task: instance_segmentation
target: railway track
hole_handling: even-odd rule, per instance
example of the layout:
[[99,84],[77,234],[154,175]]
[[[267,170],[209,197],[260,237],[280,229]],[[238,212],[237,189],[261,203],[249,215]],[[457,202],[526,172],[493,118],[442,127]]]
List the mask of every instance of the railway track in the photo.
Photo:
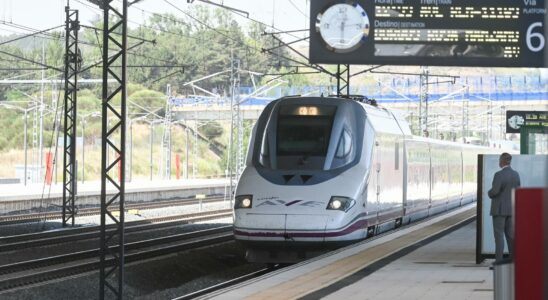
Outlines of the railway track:
[[[56,279],[72,276],[96,270],[99,268],[99,249],[93,249],[73,253],[38,259],[19,262],[0,266],[0,291],[5,291]],[[233,240],[232,225],[210,229],[187,233],[173,235],[124,244],[126,248],[125,262],[133,262],[193,249],[223,243]],[[107,264],[111,264],[114,262],[108,259]]]
[[[224,201],[223,197],[212,197],[198,200],[196,199],[185,199],[171,200],[155,201],[140,203],[129,203],[125,206],[126,211],[133,210],[140,210],[162,208],[173,206],[198,205],[210,203],[215,203]],[[62,218],[62,212],[54,212],[30,213],[25,214],[7,215],[0,216],[0,226],[34,222],[58,219]],[[100,208],[85,208],[77,210],[77,217],[87,216],[91,216],[100,214]]]
[[257,278],[278,269],[279,267],[274,268],[266,268],[229,280],[212,286],[189,294],[179,297],[178,297],[173,300],[188,300],[203,296],[220,290],[229,287],[246,281],[252,279]]
[[[72,228],[60,231],[52,231],[19,235],[4,237],[0,237],[0,253],[10,251],[32,247],[39,247],[88,239],[98,238],[100,234],[100,226],[89,226],[85,227]],[[155,230],[198,222],[230,217],[233,212],[229,209],[203,212],[198,213],[177,215],[160,217],[144,220],[125,222],[125,233],[134,233],[144,231]],[[107,225],[107,231],[115,230],[115,225]]]

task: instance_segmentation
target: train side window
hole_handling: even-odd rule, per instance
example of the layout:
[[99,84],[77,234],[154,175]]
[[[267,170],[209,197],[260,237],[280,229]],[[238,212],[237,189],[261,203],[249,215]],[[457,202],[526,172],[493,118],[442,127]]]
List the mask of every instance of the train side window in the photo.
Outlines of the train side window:
[[266,167],[270,166],[269,155],[269,149],[268,136],[266,133],[263,138],[262,146],[260,152],[260,156],[259,160],[262,165]]
[[395,170],[399,170],[399,144],[397,141],[395,144]]
[[347,156],[350,152],[352,147],[352,142],[351,137],[348,131],[345,128],[341,134],[341,135],[338,147],[336,153],[336,158],[343,158]]
[[270,156],[269,155],[269,149],[268,140],[268,136],[266,133],[264,136],[263,143],[262,152],[261,154],[266,157]]

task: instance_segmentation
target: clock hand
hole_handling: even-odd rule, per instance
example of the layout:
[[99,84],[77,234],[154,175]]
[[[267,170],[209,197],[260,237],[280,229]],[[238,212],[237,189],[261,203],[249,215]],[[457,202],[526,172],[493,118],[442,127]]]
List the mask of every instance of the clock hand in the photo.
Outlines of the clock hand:
[[343,43],[344,39],[344,33],[345,23],[347,19],[346,13],[345,15],[344,13],[341,23],[341,43]]

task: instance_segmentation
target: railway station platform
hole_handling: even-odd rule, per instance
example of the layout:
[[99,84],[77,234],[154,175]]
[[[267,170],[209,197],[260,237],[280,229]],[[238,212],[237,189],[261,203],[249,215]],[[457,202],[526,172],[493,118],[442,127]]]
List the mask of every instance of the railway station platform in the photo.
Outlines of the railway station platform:
[[[157,192],[175,190],[210,188],[224,188],[227,181],[224,179],[182,179],[178,180],[137,180],[130,182],[126,182],[126,194],[138,193]],[[25,186],[21,184],[6,184],[0,185],[0,201],[27,200],[41,198],[43,193],[46,195],[50,194],[50,197],[62,197],[62,183],[57,183],[50,186],[41,184],[29,184]],[[89,196],[100,195],[101,188],[100,181],[90,181],[92,182],[78,183],[77,192],[77,196]],[[107,187],[107,192],[112,190]]]
[[[126,182],[125,203],[133,203],[168,200],[173,200],[198,197],[197,195],[211,196],[218,195],[224,195],[227,187],[227,181],[224,179],[183,179],[185,180],[141,181]],[[51,186],[44,186],[41,184],[33,184],[25,186],[20,184],[5,184],[0,186],[0,214],[8,214],[14,212],[26,211],[30,212],[37,207],[49,207],[53,209],[62,205],[62,184],[55,184]],[[96,206],[100,201],[101,194],[100,181],[79,183],[78,184],[76,196],[78,205],[82,207],[89,206]],[[114,194],[114,189],[107,187],[107,194]]]
[[382,235],[293,266],[287,267],[241,284],[203,296],[198,299],[437,299],[493,299],[493,271],[489,269],[490,261],[479,265],[475,265],[475,205],[471,205],[442,216],[436,217],[391,233]]

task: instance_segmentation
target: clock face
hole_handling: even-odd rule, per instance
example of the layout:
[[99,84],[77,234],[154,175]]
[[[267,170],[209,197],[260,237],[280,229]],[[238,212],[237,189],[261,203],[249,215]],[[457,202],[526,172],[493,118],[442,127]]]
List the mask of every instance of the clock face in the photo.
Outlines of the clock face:
[[329,7],[322,13],[318,14],[316,24],[316,29],[320,34],[329,49],[336,52],[349,52],[358,48],[363,40],[368,37],[370,28],[369,19],[365,11],[360,5],[356,4],[339,3]]

